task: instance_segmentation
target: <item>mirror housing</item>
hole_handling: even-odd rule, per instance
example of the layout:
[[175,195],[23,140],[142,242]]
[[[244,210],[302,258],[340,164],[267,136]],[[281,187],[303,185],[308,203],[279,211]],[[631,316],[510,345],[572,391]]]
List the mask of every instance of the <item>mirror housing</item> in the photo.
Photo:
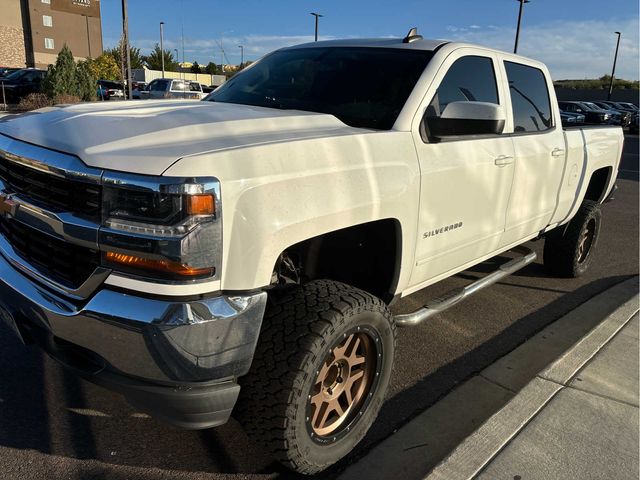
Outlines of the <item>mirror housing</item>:
[[437,139],[452,136],[499,134],[503,132],[506,119],[506,115],[502,106],[493,103],[472,101],[449,102],[439,117],[425,114],[423,121],[428,130],[430,137]]

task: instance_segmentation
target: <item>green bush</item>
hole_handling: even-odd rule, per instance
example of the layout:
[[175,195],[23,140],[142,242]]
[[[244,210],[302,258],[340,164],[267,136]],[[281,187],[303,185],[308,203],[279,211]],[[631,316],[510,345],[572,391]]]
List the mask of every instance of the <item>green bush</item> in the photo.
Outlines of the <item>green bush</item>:
[[51,99],[63,96],[68,96],[77,97],[84,101],[90,101],[95,100],[96,94],[96,80],[91,72],[88,62],[80,62],[78,65],[74,60],[73,55],[66,43],[58,54],[55,65],[49,65],[47,74],[42,85],[43,92]]

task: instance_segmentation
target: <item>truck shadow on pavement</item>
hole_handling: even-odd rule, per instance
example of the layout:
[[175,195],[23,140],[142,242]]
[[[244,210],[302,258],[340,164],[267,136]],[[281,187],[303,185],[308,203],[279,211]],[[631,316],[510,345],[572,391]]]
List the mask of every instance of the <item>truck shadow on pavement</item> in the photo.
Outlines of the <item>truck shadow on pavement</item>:
[[[75,459],[88,464],[74,467],[78,478],[185,478],[185,472],[193,472],[195,478],[220,478],[218,474],[255,474],[283,478],[299,478],[272,461],[267,454],[251,442],[235,419],[217,429],[195,432],[175,429],[156,421],[130,407],[119,395],[78,379],[34,347],[26,348],[16,341],[6,326],[0,324],[0,471],[6,471],[24,456],[22,451],[34,451],[33,469],[44,468],[40,462],[52,455],[62,457],[61,461]],[[376,423],[362,443],[349,457],[318,478],[336,477],[345,467],[361,458],[372,447],[462,382],[513,349],[547,325],[597,293],[630,277],[615,276],[596,280],[560,297],[543,307],[517,320],[481,344],[445,364],[437,364],[417,381],[405,388],[401,385],[393,387]],[[433,323],[400,332],[396,370],[401,373],[415,348],[407,344],[414,340],[424,351],[433,349],[431,329],[439,328],[437,318]],[[159,470],[142,474],[138,468]],[[27,473],[31,467],[22,466],[21,472]],[[96,459],[101,466],[96,477]]]

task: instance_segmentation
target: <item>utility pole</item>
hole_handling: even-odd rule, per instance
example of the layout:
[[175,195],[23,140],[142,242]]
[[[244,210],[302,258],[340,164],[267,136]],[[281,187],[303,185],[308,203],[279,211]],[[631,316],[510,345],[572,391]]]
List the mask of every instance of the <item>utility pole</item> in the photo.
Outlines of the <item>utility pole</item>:
[[520,33],[521,23],[523,11],[523,7],[525,3],[530,3],[530,0],[516,0],[520,2],[519,11],[517,26],[516,36],[515,40],[514,53],[517,53]]
[[311,12],[313,13],[309,13],[315,17],[315,40],[317,43],[318,39],[318,21],[319,17],[323,17],[323,15],[322,14]]
[[131,70],[129,38],[128,29],[128,19],[127,0],[122,0],[123,29],[124,36],[126,60],[127,64],[127,83],[128,99],[132,99],[132,81]]
[[240,48],[241,52],[241,56],[240,69],[244,68],[243,67],[244,59],[244,46],[242,45],[237,46]]
[[613,87],[615,71],[618,53],[621,35],[621,32],[616,31],[618,32],[613,32],[618,35],[617,36],[617,41],[612,70],[607,100],[610,101],[611,99]]
[[164,23],[162,20],[160,23],[160,40],[161,58],[162,74],[162,78],[166,77],[165,76],[165,64],[164,59],[163,38],[163,29]]

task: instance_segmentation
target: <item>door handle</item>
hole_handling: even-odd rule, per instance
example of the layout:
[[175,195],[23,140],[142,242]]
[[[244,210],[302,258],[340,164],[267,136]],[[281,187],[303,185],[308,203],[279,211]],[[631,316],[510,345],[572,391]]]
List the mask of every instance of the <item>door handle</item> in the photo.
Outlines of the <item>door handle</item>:
[[560,148],[554,148],[551,153],[552,156],[557,157],[561,156],[564,154],[565,150]]
[[499,166],[503,166],[514,163],[514,158],[511,156],[502,155],[494,159],[494,161],[495,165]]

